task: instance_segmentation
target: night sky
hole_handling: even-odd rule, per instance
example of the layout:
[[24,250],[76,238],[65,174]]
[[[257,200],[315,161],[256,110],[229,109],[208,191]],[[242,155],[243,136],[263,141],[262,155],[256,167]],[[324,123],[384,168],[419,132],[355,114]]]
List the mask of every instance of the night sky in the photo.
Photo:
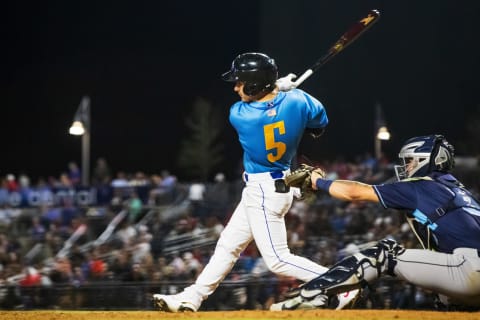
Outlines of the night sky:
[[472,111],[480,105],[480,50],[478,41],[480,10],[480,1],[439,0],[435,1],[360,1],[356,0],[300,1],[251,0],[236,2],[215,0],[211,1],[77,1],[9,2],[2,11],[2,69],[0,77],[2,155],[0,159],[0,174],[25,172],[34,177],[60,174],[71,160],[81,163],[81,139],[67,133],[83,94],[91,97],[92,107],[91,160],[104,156],[114,170],[156,172],[167,169],[181,176],[176,167],[176,155],[181,138],[186,135],[184,119],[196,98],[203,97],[225,112],[225,139],[229,161],[220,168],[229,175],[235,174],[241,154],[236,135],[227,122],[227,109],[237,98],[231,84],[222,82],[218,76],[227,70],[236,54],[249,51],[262,51],[276,59],[281,75],[293,72],[300,75],[354,22],[374,8],[381,10],[382,18],[368,32],[311,77],[301,86],[325,104],[331,123],[320,142],[303,141],[300,152],[314,159],[333,158],[338,155],[349,157],[373,151],[373,125],[375,104],[380,103],[393,139],[383,145],[384,151],[393,156],[403,141],[410,136],[442,132],[454,143],[466,138],[465,124]]

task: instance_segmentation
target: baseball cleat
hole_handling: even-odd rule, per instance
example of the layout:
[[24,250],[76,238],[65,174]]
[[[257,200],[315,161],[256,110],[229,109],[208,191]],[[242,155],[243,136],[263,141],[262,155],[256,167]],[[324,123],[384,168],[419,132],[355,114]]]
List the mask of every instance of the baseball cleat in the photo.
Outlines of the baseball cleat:
[[301,291],[304,285],[304,282],[296,287],[292,287],[287,290],[283,295],[285,299],[289,299],[294,298],[300,295],[301,293]]
[[270,311],[278,311],[301,310],[307,310],[323,308],[328,308],[328,297],[324,295],[319,295],[314,298],[310,300],[307,300],[299,295],[293,298],[285,300],[285,301],[273,304],[270,307]]
[[317,309],[334,309],[339,310],[353,307],[360,295],[360,289],[357,289],[338,294],[329,298],[325,295],[320,294],[310,299],[305,298],[300,295],[297,296],[278,303],[272,304],[270,307],[270,311],[304,310]]
[[334,299],[338,300],[338,304],[331,304],[332,309],[334,306],[336,310],[351,308],[354,306],[360,295],[360,289],[356,289],[342,293],[337,294],[334,298]]
[[194,305],[188,302],[184,302],[180,300],[174,295],[169,295],[153,294],[153,298],[155,306],[159,308],[160,311],[171,312],[196,312],[197,310]]

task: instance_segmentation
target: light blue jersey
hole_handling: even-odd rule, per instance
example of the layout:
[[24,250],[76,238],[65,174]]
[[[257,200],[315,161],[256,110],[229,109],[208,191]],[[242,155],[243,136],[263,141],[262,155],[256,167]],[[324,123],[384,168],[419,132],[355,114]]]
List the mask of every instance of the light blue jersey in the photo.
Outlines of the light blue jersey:
[[266,102],[257,101],[248,103],[240,101],[231,106],[229,118],[230,122],[237,132],[244,152],[243,160],[244,168],[247,173],[255,173],[281,171],[289,169],[303,135],[305,128],[323,128],[329,123],[325,108],[319,100],[299,89],[294,89],[287,92],[279,92],[274,99]]

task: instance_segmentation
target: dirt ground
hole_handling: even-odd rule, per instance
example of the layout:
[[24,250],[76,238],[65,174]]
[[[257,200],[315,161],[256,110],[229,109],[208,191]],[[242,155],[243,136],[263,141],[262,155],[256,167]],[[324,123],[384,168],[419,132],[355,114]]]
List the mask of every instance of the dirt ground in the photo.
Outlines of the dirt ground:
[[166,319],[225,319],[234,320],[238,319],[257,320],[283,319],[328,320],[398,320],[449,320],[453,319],[464,320],[480,320],[480,312],[451,312],[392,310],[340,310],[342,311],[328,310],[292,311],[273,312],[269,311],[234,311],[212,312],[182,313],[178,314],[150,311],[62,311],[0,311],[0,319],[5,320],[23,319],[28,320],[61,320],[65,319],[74,320],[124,320],[128,319],[137,320]]

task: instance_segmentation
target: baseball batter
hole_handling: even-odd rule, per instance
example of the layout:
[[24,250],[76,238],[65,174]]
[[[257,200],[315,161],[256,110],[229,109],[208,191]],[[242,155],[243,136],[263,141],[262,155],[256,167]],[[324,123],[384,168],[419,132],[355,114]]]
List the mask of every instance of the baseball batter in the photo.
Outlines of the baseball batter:
[[[299,89],[293,89],[287,92],[279,91],[276,85],[278,74],[277,67],[273,59],[262,53],[246,53],[237,56],[233,62],[230,70],[222,75],[223,80],[235,83],[234,91],[240,96],[240,100],[231,106],[229,120],[238,133],[239,140],[244,152],[243,161],[245,186],[242,193],[242,197],[230,220],[221,234],[212,257],[193,285],[176,295],[165,295],[155,294],[153,298],[160,310],[173,312],[198,310],[203,300],[213,293],[220,283],[229,273],[244,249],[254,240],[266,264],[271,271],[277,274],[296,278],[306,282],[325,272],[327,268],[317,264],[308,259],[292,254],[288,248],[286,228],[284,217],[292,205],[294,193],[285,184],[283,179],[289,170],[298,145],[306,129],[318,135],[328,125],[328,118],[324,106],[314,97]],[[358,290],[341,300],[336,308],[343,308],[356,298]]]
[[439,294],[439,304],[453,310],[480,306],[480,203],[450,172],[454,164],[454,148],[442,135],[431,135],[412,138],[406,141],[398,156],[404,164],[395,168],[400,181],[382,185],[369,185],[353,181],[338,180],[334,181],[322,179],[316,172],[312,172],[311,178],[314,189],[324,190],[334,197],[346,201],[370,201],[380,203],[383,207],[408,210],[407,218],[413,230],[425,249],[405,249],[392,239],[384,239],[374,246],[339,262],[326,273],[306,284],[298,300],[285,302],[289,305],[312,299],[319,295],[331,295],[372,282],[383,274],[390,275]]

